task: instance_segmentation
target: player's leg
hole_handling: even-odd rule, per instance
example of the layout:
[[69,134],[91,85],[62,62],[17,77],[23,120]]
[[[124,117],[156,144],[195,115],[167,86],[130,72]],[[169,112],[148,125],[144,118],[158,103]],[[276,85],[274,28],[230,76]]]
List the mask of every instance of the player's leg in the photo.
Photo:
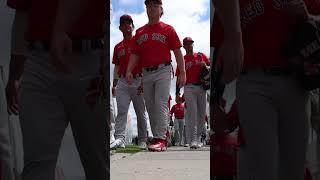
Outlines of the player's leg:
[[186,85],[184,91],[185,100],[186,106],[186,124],[185,129],[186,127],[187,144],[190,144],[190,147],[193,148],[197,148],[197,117],[198,119],[197,113],[196,113],[198,109],[197,104],[197,97],[196,86],[192,85]]
[[14,178],[13,165],[13,156],[11,142],[10,137],[9,118],[7,110],[6,97],[5,98],[4,73],[3,68],[0,64],[0,150],[1,154],[0,159],[0,179],[11,180],[15,179]]
[[[148,149],[152,151],[161,151],[166,150],[167,142],[166,140],[167,136],[169,112],[168,107],[168,99],[170,91],[171,79],[171,66],[166,66],[159,69],[153,74],[154,88],[154,104],[153,108],[154,118],[155,127],[153,131],[154,139],[155,140],[153,143],[149,145]],[[147,96],[146,94],[145,97]]]
[[124,78],[120,78],[117,85],[116,90],[116,94],[117,94],[116,98],[117,104],[117,108],[118,112],[115,121],[115,131],[114,135],[116,140],[110,144],[110,148],[112,149],[120,147],[124,148],[125,140],[126,128],[128,117],[128,111],[131,100],[130,94],[129,91],[129,86]]
[[179,145],[182,139],[180,137],[179,127],[179,123],[180,119],[175,118],[174,123],[174,137],[176,146],[178,143]]
[[[108,137],[109,131],[107,131],[108,123],[106,118],[108,114],[106,106],[108,105],[106,94],[107,89],[102,85],[105,75],[99,71],[104,68],[100,52],[95,52],[83,53],[74,53],[71,60],[74,62],[73,67],[73,73],[69,76],[73,76],[70,81],[68,77],[65,81],[65,86],[68,87],[68,91],[62,93],[65,100],[72,129],[75,141],[77,147],[87,180],[105,179],[109,178],[110,173],[108,150],[107,146],[109,141]],[[94,94],[90,95],[92,91]]]
[[145,102],[146,109],[149,117],[150,126],[153,136],[155,136],[157,135],[155,129],[156,129],[155,114],[154,110],[155,100],[155,88],[153,78],[154,75],[152,73],[144,72],[143,75],[143,91],[144,89],[143,95]]
[[198,107],[197,112],[197,132],[198,146],[201,147],[203,145],[201,141],[201,137],[204,131],[205,127],[205,123],[206,107],[207,104],[206,91],[199,87],[198,91],[197,102]]
[[64,106],[57,94],[58,89],[57,78],[54,67],[52,67],[49,53],[39,52],[33,52],[33,55],[25,62],[24,69],[23,78],[20,85],[19,98],[19,116],[23,140],[24,160],[24,166],[22,174],[22,180],[54,180],[55,170],[59,149],[67,123],[65,115]]
[[182,146],[185,141],[185,139],[183,133],[185,122],[184,124],[184,119],[185,118],[181,119],[178,121],[179,129],[179,134],[180,146]]
[[[146,110],[143,94],[136,95],[138,94],[136,86],[133,90],[133,93],[134,97],[132,101],[133,102],[133,106],[137,116],[137,120],[138,138],[138,143],[141,147],[142,148],[146,148],[147,136],[147,123]],[[138,83],[140,83],[140,77],[138,80]],[[139,84],[138,85],[139,87]]]
[[237,84],[237,104],[240,122],[243,129],[243,133],[245,141],[245,144],[241,151],[239,159],[239,170],[244,172],[239,172],[239,180],[247,180],[251,178],[254,179],[265,180],[278,179],[278,170],[277,166],[278,158],[278,113],[276,108],[275,108],[272,100],[273,94],[272,84],[273,80],[266,76],[263,72],[259,73],[249,72],[247,75],[244,75],[239,78]]
[[[306,155],[306,148],[308,141],[309,129],[309,125],[308,110],[310,110],[310,103],[308,103],[308,92],[299,87],[296,81],[288,77],[288,78],[283,77],[277,81],[278,90],[279,108],[279,166],[279,179],[302,180],[304,179],[304,174]],[[295,103],[288,103],[294,98]]]

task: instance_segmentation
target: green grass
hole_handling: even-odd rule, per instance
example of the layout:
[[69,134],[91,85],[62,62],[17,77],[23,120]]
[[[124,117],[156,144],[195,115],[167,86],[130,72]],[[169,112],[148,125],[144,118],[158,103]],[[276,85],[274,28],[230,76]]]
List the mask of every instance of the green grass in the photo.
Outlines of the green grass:
[[133,154],[141,151],[143,150],[138,147],[140,146],[134,145],[126,145],[126,147],[124,148],[118,148],[116,149],[116,153],[126,153]]

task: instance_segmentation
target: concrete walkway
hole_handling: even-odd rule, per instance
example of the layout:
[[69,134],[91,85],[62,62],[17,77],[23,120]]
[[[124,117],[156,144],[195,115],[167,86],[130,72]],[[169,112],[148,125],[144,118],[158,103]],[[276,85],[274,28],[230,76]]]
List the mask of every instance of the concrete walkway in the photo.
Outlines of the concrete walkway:
[[171,147],[165,152],[151,152],[145,151],[134,154],[124,154],[116,153],[111,156],[111,180],[123,180],[127,179],[134,180],[210,180],[210,154],[209,147],[204,147],[199,150],[190,150],[190,148],[182,147]]

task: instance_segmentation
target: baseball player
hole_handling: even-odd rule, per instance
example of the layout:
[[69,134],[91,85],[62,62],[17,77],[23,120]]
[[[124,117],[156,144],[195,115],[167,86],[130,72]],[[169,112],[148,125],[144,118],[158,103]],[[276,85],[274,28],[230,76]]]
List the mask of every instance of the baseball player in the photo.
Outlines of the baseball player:
[[184,104],[181,97],[177,96],[179,97],[176,97],[176,104],[171,108],[170,115],[171,113],[170,119],[172,119],[173,114],[175,118],[174,121],[174,125],[175,133],[174,131],[176,142],[176,143],[180,145],[181,146],[183,145],[183,141],[185,145],[185,141],[183,138],[183,132],[185,124],[184,113],[185,109]]
[[0,37],[1,41],[0,54],[0,180],[14,180],[12,149],[11,144],[9,124],[9,118],[8,114],[7,107],[5,92],[5,86],[7,78],[6,76],[10,58],[10,37],[12,24],[14,16],[14,12],[6,6],[5,1],[0,1],[0,14],[1,22]]
[[132,71],[133,79],[132,83],[130,85],[126,80],[125,75],[128,64],[129,59],[131,52],[132,36],[132,32],[134,28],[133,20],[130,15],[125,14],[120,17],[120,24],[119,28],[123,35],[124,39],[114,47],[113,62],[115,65],[115,71],[118,71],[119,80],[114,79],[112,91],[114,96],[116,96],[118,110],[118,114],[115,121],[115,136],[116,140],[110,144],[110,148],[113,149],[119,147],[125,147],[125,133],[127,121],[128,111],[130,103],[132,100],[135,111],[137,115],[138,135],[138,144],[141,148],[146,149],[147,133],[147,123],[145,105],[142,93],[142,69],[141,65],[136,66],[134,70]]
[[[297,17],[302,18],[309,16],[309,13],[314,14],[320,14],[320,6],[319,1],[309,0],[305,0],[307,6],[307,10],[303,1],[272,1],[264,0],[254,1],[240,0],[240,13],[242,37],[246,40],[243,43],[245,57],[242,74],[233,78],[237,78],[237,85],[236,89],[239,118],[245,142],[244,146],[239,149],[239,180],[256,179],[262,180],[279,179],[302,180],[304,177],[304,165],[306,158],[306,146],[308,138],[308,119],[307,112],[308,92],[302,88],[294,77],[293,73],[289,68],[289,62],[282,52],[282,45],[290,34],[294,29],[292,22],[295,22]],[[217,54],[226,52],[220,52],[219,48],[223,48],[225,41],[221,38],[230,39],[226,36],[233,30],[227,28],[221,17],[223,11],[217,7],[217,18],[214,25],[214,32],[212,41],[217,49]],[[226,58],[218,55],[218,57],[224,58],[217,61],[225,62]],[[222,21],[223,28],[219,26],[218,19]],[[294,99],[296,103],[288,103]],[[247,170],[250,174],[242,172]],[[227,65],[230,70],[232,66]]]
[[[211,65],[208,59],[203,53],[197,52],[199,53],[194,53],[193,48],[193,44],[194,42],[191,37],[187,37],[183,39],[183,46],[187,54],[184,56],[186,72],[186,85],[184,88],[184,95],[186,106],[186,138],[187,144],[190,144],[190,148],[194,149],[195,148],[199,148],[202,146],[201,139],[201,134],[204,126],[204,122],[206,113],[206,91],[201,87],[200,78],[199,79],[201,69],[202,67]],[[176,75],[179,75],[180,71],[178,69]]]
[[25,36],[30,45],[27,59],[24,65],[23,77],[19,86],[19,114],[23,139],[24,165],[22,176],[22,180],[54,180],[58,154],[61,142],[65,129],[70,122],[85,173],[87,179],[107,179],[109,175],[108,155],[106,150],[107,138],[106,130],[108,125],[106,120],[107,114],[106,109],[107,105],[105,93],[104,79],[105,59],[103,52],[104,46],[102,40],[105,34],[106,12],[106,1],[102,0],[89,1],[85,0],[51,0],[44,3],[37,0],[8,0],[8,5],[18,11],[28,12],[27,30]]
[[178,78],[178,83],[180,87],[183,87],[185,83],[185,71],[183,59],[181,51],[181,43],[175,29],[171,26],[161,21],[160,18],[163,14],[162,0],[145,0],[146,8],[149,22],[141,28],[137,29],[134,41],[133,48],[126,74],[127,80],[129,83],[133,83],[133,68],[140,62],[143,66],[143,74],[144,96],[146,106],[150,119],[150,123],[153,136],[153,141],[149,144],[148,149],[151,151],[164,151],[167,149],[166,134],[168,125],[169,113],[167,105],[170,89],[172,68],[171,67],[171,56],[170,51],[173,50],[177,63],[178,67],[181,72]]

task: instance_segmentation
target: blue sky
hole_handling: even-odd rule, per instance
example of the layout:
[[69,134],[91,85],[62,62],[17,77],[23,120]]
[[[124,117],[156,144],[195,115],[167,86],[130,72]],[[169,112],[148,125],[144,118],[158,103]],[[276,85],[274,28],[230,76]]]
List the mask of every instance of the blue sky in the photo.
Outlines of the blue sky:
[[[143,13],[145,9],[144,8],[144,0],[115,0],[116,1],[112,2],[113,4],[113,8],[116,12],[118,10],[129,14],[134,13]],[[205,13],[201,15],[201,21],[204,21],[208,19],[210,15],[210,9],[208,8],[206,10],[205,8]],[[207,2],[208,6],[207,7],[209,7],[209,1]]]
[[[181,41],[184,37],[188,36],[192,37],[195,42],[194,45],[194,52],[204,52],[209,58],[210,54],[210,0],[163,0],[163,4],[164,14],[160,21],[162,21],[173,26],[175,29]],[[112,0],[112,8],[113,10],[112,15],[112,19],[110,27],[110,58],[113,54],[113,47],[123,39],[122,34],[118,29],[119,25],[119,17],[124,14],[128,14],[132,16],[136,29],[142,26],[147,23],[147,16],[145,10],[144,0]],[[171,91],[171,95],[174,100],[175,84],[175,78],[172,82]],[[135,118],[135,114],[131,104],[129,111],[133,118]],[[173,59],[172,63],[175,70],[176,68],[176,63],[173,55],[172,54]],[[113,77],[113,65],[111,63],[111,73],[110,71],[111,80]],[[185,54],[184,48],[181,48],[183,54]],[[174,104],[173,100],[170,104]]]

